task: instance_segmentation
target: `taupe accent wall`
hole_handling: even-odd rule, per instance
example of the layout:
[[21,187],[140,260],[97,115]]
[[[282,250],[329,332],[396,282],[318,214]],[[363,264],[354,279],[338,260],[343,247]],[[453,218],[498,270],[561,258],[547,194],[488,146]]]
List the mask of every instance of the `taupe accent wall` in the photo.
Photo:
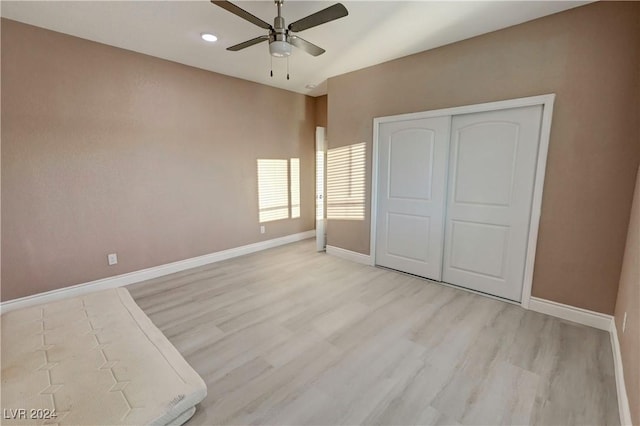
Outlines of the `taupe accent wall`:
[[[313,98],[233,78],[3,19],[2,24],[2,130],[2,301],[111,276],[313,229],[314,225],[314,148],[315,102]],[[301,158],[301,218],[266,222],[266,234],[260,234],[258,219],[257,172],[256,160],[260,158]],[[107,266],[107,253],[118,253],[119,264]]]
[[322,95],[324,96],[319,96],[315,98],[316,102],[316,126],[327,127],[328,123],[327,119],[328,107],[328,99],[327,95]]
[[327,244],[365,254],[369,254],[372,127],[373,118],[378,117],[552,93],[557,94],[552,126],[533,285],[533,296],[609,314],[614,312],[636,171],[640,160],[639,108],[640,60],[640,2],[598,2],[495,32],[329,79],[328,90],[329,149],[366,141],[367,152],[365,220],[328,220]]
[[[630,220],[628,230],[622,270],[615,312],[616,327],[619,339],[624,370],[625,383],[632,415],[633,424],[640,424],[640,169],[637,176]],[[625,312],[627,315],[626,328],[623,333],[623,324]]]

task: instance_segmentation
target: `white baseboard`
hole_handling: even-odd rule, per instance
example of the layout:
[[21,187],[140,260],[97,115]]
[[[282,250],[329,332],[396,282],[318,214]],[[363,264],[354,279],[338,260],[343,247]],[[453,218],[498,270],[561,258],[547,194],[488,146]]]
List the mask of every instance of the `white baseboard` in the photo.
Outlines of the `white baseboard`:
[[363,264],[373,266],[371,256],[333,246],[327,245],[326,248],[326,253],[331,255],[355,262]]
[[577,323],[593,327],[601,330],[610,331],[612,319],[614,318],[610,315],[604,314],[543,299],[531,297],[529,303],[529,309],[533,311],[542,313]]
[[205,265],[240,256],[302,240],[314,237],[316,230],[312,230],[229,249],[141,270],[54,290],[7,301],[0,303],[0,313],[5,313],[13,310],[86,294],[91,292],[124,286]]
[[617,332],[617,328],[614,320],[612,320],[610,326],[611,324],[610,332],[614,363],[617,392],[620,420],[622,426],[631,426],[632,422],[629,402],[626,390],[620,345]]

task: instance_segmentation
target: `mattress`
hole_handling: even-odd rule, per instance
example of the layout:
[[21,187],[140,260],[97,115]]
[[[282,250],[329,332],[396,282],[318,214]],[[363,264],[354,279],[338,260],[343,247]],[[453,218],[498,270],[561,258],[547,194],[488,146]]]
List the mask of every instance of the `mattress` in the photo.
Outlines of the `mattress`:
[[187,421],[194,413],[196,404],[203,400],[207,392],[205,383],[136,304],[126,289],[117,288],[10,312],[1,316],[1,391],[2,423],[7,425],[32,424],[69,424],[178,425]]

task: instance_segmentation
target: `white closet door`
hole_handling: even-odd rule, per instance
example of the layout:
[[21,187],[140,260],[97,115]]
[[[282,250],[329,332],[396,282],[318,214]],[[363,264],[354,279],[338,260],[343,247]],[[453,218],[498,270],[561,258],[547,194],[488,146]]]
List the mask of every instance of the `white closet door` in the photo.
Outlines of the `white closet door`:
[[446,170],[451,117],[438,117],[426,119],[412,120],[380,124],[379,132],[378,191],[377,196],[378,204],[376,230],[376,264],[436,280],[441,280],[444,225],[444,210]]
[[542,106],[526,107],[456,116],[452,118],[448,194],[444,261],[442,281],[516,301],[521,300],[531,207],[539,140]]

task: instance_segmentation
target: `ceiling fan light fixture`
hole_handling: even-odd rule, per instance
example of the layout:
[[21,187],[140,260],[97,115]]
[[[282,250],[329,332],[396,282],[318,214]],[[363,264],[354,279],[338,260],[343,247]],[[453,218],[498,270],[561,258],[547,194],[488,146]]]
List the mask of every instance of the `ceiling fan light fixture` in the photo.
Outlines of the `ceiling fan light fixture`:
[[269,45],[269,51],[272,56],[281,58],[290,56],[292,50],[291,46],[292,45],[285,41],[274,40]]
[[214,42],[218,40],[218,39],[215,35],[208,33],[202,33],[201,36],[202,39],[208,42]]

